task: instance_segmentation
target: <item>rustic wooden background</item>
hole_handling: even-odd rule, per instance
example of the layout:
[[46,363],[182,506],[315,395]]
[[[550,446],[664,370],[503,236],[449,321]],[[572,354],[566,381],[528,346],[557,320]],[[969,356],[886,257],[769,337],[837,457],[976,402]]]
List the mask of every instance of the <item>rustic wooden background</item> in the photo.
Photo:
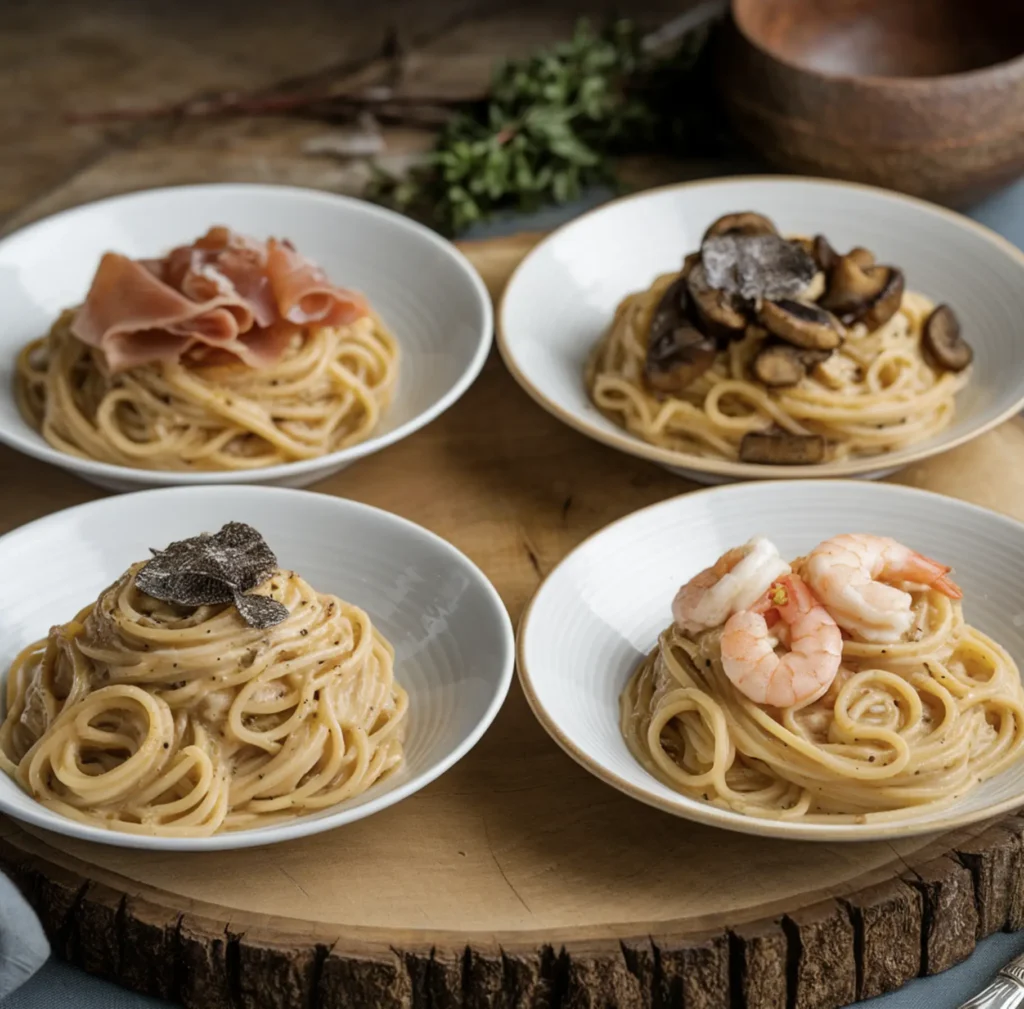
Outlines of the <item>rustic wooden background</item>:
[[[66,205],[133,188],[213,180],[293,183],[358,194],[369,174],[365,164],[302,154],[303,143],[329,132],[330,126],[291,118],[114,124],[67,124],[65,114],[103,108],[159,104],[224,90],[249,91],[316,74],[319,81],[345,88],[382,81],[395,70],[387,51],[396,38],[403,55],[400,94],[478,95],[485,87],[496,59],[523,53],[568,36],[580,14],[600,21],[618,7],[645,26],[658,26],[691,5],[695,0],[639,0],[628,5],[599,0],[386,0],[370,3],[353,0],[181,0],[52,0],[5,0],[0,9],[0,223],[8,228]],[[388,128],[384,166],[399,167],[430,142],[430,133],[416,129]],[[635,171],[663,178],[694,171],[693,167],[641,165]]]

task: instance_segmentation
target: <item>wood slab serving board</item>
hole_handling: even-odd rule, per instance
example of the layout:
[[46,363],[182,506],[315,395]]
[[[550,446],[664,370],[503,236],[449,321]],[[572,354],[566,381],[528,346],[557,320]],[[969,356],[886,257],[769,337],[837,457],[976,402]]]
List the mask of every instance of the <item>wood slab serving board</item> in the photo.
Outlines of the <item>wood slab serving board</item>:
[[[381,814],[325,834],[282,845],[231,852],[183,855],[127,850],[74,841],[0,819],[0,863],[24,889],[42,918],[57,953],[91,972],[198,1009],[645,1009],[829,1009],[894,989],[917,975],[940,972],[971,954],[977,939],[999,929],[1024,927],[1024,818],[1011,817],[963,832],[890,844],[795,844],[715,831],[642,806],[595,780],[563,754],[535,722],[516,684],[492,729],[469,756],[425,790]],[[515,619],[545,573],[587,535],[635,509],[694,487],[659,468],[597,444],[563,426],[531,402],[493,355],[477,383],[455,407],[420,433],[336,475],[314,489],[379,505],[436,531],[472,557],[494,582]],[[903,471],[892,479],[948,493],[1024,519],[1024,427],[1016,420],[953,452]],[[53,468],[0,449],[0,532],[103,492]],[[464,245],[495,294],[537,235]]]

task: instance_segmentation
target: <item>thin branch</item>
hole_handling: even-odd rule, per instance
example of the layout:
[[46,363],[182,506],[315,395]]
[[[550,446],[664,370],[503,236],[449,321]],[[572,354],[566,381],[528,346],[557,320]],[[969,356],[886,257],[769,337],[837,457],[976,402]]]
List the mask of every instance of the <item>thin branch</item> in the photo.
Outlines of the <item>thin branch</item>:
[[332,112],[354,114],[366,108],[386,117],[400,116],[400,110],[408,110],[411,118],[417,118],[416,110],[441,110],[447,113],[466,104],[467,99],[436,95],[396,95],[388,88],[370,88],[359,92],[347,93],[317,92],[301,94],[246,93],[226,92],[179,102],[131,108],[104,109],[70,113],[64,118],[70,123],[131,122],[166,119],[204,119],[234,115],[260,116],[309,113],[314,110],[320,114]]
[[[353,106],[357,110],[370,109],[376,114],[380,105],[386,103],[399,109],[403,106],[421,106],[426,109],[451,108],[464,103],[462,99],[427,96],[420,98],[393,95],[393,89],[400,83],[408,53],[405,40],[394,25],[388,27],[380,44],[369,56],[343,60],[308,74],[285,78],[267,87],[247,92],[225,91],[147,107],[110,108],[66,113],[64,118],[67,123],[96,123],[139,122],[168,119],[198,119],[234,115],[274,115],[301,114],[324,108],[329,114],[334,101],[341,102],[343,111]],[[357,93],[336,93],[329,83],[379,62],[387,63],[388,94],[386,98],[377,94],[381,89],[372,87]],[[460,23],[461,17],[455,16],[444,20],[417,42],[429,42]],[[384,118],[418,121],[431,119],[430,114],[419,116],[413,113],[408,116],[387,113]],[[440,118],[434,113],[432,122]]]

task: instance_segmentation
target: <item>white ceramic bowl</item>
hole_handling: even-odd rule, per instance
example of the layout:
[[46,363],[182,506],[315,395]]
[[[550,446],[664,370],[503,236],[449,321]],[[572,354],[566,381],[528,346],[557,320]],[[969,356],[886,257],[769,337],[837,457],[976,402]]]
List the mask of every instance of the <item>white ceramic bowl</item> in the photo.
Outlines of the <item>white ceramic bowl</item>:
[[858,481],[778,482],[742,484],[696,492],[651,506],[616,522],[589,538],[556,567],[539,589],[521,620],[518,637],[518,670],[526,695],[537,717],[562,748],[599,778],[637,799],[681,817],[745,833],[804,840],[867,840],[927,833],[973,823],[1024,804],[1024,761],[984,784],[947,809],[924,816],[863,825],[838,825],[760,820],[682,796],[649,774],[630,754],[619,730],[619,695],[633,672],[671,620],[670,603],[679,585],[730,548],[760,533],[769,536],[787,559],[798,556],[833,534],[861,531],[891,536],[953,566],[957,583],[963,588],[966,619],[1001,643],[1024,668],[1024,524],[960,501],[916,489]]
[[[960,215],[917,199],[875,188],[842,182],[782,177],[749,177],[696,182],[656,189],[614,201],[557,230],[531,252],[511,277],[498,311],[498,341],[504,360],[520,384],[537,402],[575,429],[628,453],[650,459],[703,482],[758,478],[878,476],[971,439],[1017,412],[1024,403],[1024,253],[994,233]],[[768,215],[783,233],[825,234],[840,251],[860,244],[873,250],[880,261],[903,267],[908,287],[954,307],[976,355],[971,384],[958,395],[955,421],[937,437],[889,455],[806,467],[781,467],[708,459],[647,444],[604,417],[590,401],[582,377],[587,356],[609,324],[615,308],[626,294],[648,287],[656,275],[679,268],[683,255],[697,248],[706,226],[726,212],[754,210]]]
[[153,838],[110,831],[69,820],[37,803],[0,772],[0,812],[62,834],[118,846],[184,851],[227,849],[273,843],[324,831],[375,813],[416,792],[450,767],[475,745],[498,712],[511,682],[514,650],[512,626],[500,597],[481,571],[452,546],[430,532],[380,509],[324,495],[261,486],[165,489],[103,499],[50,515],[0,538],[0,570],[19,574],[0,581],[0,669],[5,674],[18,650],[46,634],[50,625],[68,620],[136,560],[149,556],[149,548],[218,528],[228,520],[246,521],[261,531],[283,566],[297,571],[318,590],[335,594],[365,609],[396,650],[395,675],[410,694],[404,765],[359,797],[319,813],[277,825],[195,839]]
[[[91,481],[119,491],[162,485],[257,483],[304,487],[420,429],[454,403],[472,383],[485,361],[492,338],[491,300],[481,279],[462,254],[434,232],[402,216],[360,200],[313,190],[271,185],[224,184],[188,186],[143,191],[96,202],[49,217],[0,240],[0,302],[3,306],[3,324],[0,328],[0,442],[74,472]],[[363,292],[397,337],[402,355],[398,387],[377,428],[366,441],[318,458],[241,472],[182,473],[152,471],[75,458],[53,449],[21,416],[11,394],[15,356],[26,342],[47,332],[61,309],[83,300],[102,253],[111,249],[133,257],[157,255],[199,236],[216,223],[259,237],[287,237],[339,284]]]

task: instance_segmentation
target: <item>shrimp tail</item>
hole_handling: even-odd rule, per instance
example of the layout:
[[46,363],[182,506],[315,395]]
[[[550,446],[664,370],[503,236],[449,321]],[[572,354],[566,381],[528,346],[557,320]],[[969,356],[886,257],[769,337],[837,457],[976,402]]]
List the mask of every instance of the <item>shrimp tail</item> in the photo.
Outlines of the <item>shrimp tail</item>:
[[910,578],[920,578],[925,584],[949,598],[956,600],[962,598],[963,594],[959,587],[948,575],[952,570],[951,566],[943,564],[919,554],[913,554],[907,567],[907,573]]

